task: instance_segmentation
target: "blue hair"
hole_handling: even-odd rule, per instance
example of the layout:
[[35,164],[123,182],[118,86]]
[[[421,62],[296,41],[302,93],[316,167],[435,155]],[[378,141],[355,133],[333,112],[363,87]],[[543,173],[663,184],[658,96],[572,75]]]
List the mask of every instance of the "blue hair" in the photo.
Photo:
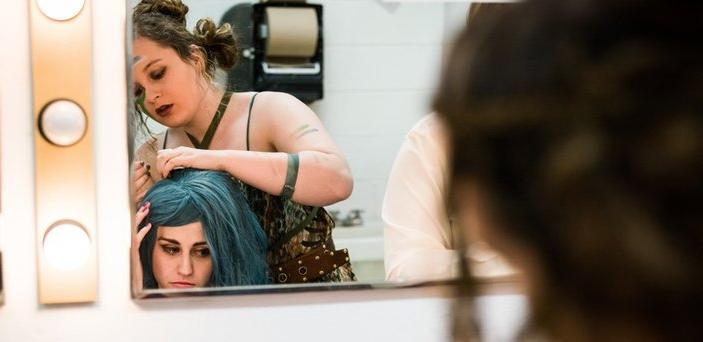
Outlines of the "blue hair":
[[158,287],[152,268],[152,255],[156,242],[156,230],[162,226],[176,227],[196,222],[201,222],[212,260],[212,271],[208,286],[227,286],[263,284],[268,283],[268,268],[266,260],[267,238],[240,189],[227,173],[189,169],[171,171],[171,177],[160,181],[146,193],[142,203],[151,202],[150,212],[140,225],[140,229],[150,222],[153,227],[145,237],[140,246],[140,256],[143,269],[143,284],[145,289]]

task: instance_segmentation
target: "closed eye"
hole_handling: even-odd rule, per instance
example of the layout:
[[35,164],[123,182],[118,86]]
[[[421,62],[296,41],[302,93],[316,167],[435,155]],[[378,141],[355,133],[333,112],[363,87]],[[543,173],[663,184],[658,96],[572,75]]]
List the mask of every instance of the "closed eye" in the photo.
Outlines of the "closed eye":
[[163,68],[150,72],[150,78],[153,80],[157,80],[161,79],[165,75],[166,67],[161,67]]

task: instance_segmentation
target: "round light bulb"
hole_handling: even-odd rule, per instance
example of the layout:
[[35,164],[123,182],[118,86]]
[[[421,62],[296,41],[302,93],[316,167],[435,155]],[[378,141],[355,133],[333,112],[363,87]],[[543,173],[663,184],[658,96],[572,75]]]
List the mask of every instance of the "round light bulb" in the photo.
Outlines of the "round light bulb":
[[53,20],[61,21],[70,19],[76,16],[84,6],[85,0],[36,0],[38,6],[42,13]]
[[57,269],[62,271],[79,269],[87,261],[90,253],[90,238],[85,230],[80,226],[74,223],[68,222],[64,222],[53,225],[45,235],[43,243],[44,254],[48,262]]
[[50,142],[56,145],[63,146],[69,146],[75,144],[84,136],[87,125],[87,120],[84,112],[81,107],[72,101],[66,100],[58,100],[52,102],[44,108],[40,116],[40,130],[43,136]]

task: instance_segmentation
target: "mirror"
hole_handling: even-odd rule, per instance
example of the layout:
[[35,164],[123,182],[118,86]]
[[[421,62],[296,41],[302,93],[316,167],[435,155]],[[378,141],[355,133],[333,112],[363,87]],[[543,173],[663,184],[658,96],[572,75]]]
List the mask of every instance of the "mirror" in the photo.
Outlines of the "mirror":
[[[408,262],[423,264],[414,275],[412,266],[397,275],[387,274],[383,264],[387,255],[382,209],[390,172],[409,131],[428,114],[442,59],[454,32],[466,24],[468,4],[422,3],[389,3],[375,0],[353,1],[271,2],[218,0],[203,2],[187,1],[187,29],[192,32],[199,18],[212,18],[216,24],[231,22],[240,42],[239,63],[231,72],[217,71],[208,76],[208,55],[193,45],[182,51],[192,58],[178,58],[177,52],[143,39],[155,25],[152,18],[134,28],[136,39],[126,42],[131,51],[129,95],[135,103],[135,112],[130,115],[132,163],[133,189],[137,226],[142,227],[148,221],[170,223],[133,232],[142,250],[133,253],[133,273],[145,275],[132,286],[143,296],[196,292],[235,293],[250,291],[287,291],[291,288],[355,288],[451,279],[457,273],[453,266],[459,260],[449,248],[440,258],[453,265],[438,268],[432,255]],[[212,275],[222,268],[223,252],[210,250],[217,233],[208,232],[204,211],[215,210],[215,202],[235,203],[235,210],[225,210],[240,224],[237,232],[245,242],[240,251],[229,256],[234,262],[255,265],[267,273],[266,281],[249,266],[233,272],[250,277],[231,288],[232,282],[213,283]],[[298,180],[291,203],[263,192],[286,194],[280,189],[294,164],[290,157],[274,151],[316,149],[317,154],[300,152]],[[353,191],[336,197],[328,195],[340,189],[324,185],[322,180],[344,178],[345,164],[335,159],[336,151],[346,159],[353,178]],[[202,203],[189,204],[200,219],[153,218],[186,211],[177,200],[188,196],[200,196]],[[204,178],[191,169],[214,168],[214,164],[239,180]],[[175,290],[160,291],[170,286],[158,276],[159,267],[171,268],[171,274],[188,274],[189,280],[170,281]],[[203,116],[198,124],[185,128],[180,122],[181,108],[192,108]],[[162,178],[158,171],[173,167],[170,184],[149,192],[144,190]],[[486,273],[500,280],[514,276],[513,270],[488,265]],[[219,194],[179,192],[197,182],[204,182]],[[206,129],[221,116],[219,127],[229,130],[208,140]],[[271,90],[291,93],[299,100],[263,93],[254,98],[252,90]],[[211,152],[172,149],[178,146],[193,147],[208,141]],[[212,94],[207,103],[188,100],[191,93],[206,94],[209,90]],[[146,199],[173,206],[156,214],[158,204],[150,202],[150,208],[137,205]],[[259,165],[256,158],[266,159],[266,167],[243,172],[241,164]],[[286,131],[285,136],[307,141],[297,145],[275,135],[271,130]],[[216,110],[225,98],[223,87],[236,92],[225,103],[223,115]],[[476,249],[476,260],[495,260],[495,255]],[[442,232],[438,243],[453,244],[451,233]],[[235,167],[204,160],[240,160]],[[256,157],[244,153],[251,142],[251,150],[270,152]],[[252,212],[261,227],[245,224]],[[221,86],[213,90],[201,80],[211,80]],[[324,168],[339,168],[343,172],[330,176]],[[139,0],[127,1],[130,16]],[[261,174],[274,175],[277,181],[259,179]],[[178,83],[166,83],[166,77],[180,77]],[[197,279],[198,262],[206,271]],[[242,195],[249,207],[238,206]],[[179,128],[168,130],[156,121]],[[267,233],[262,247],[260,229]],[[269,215],[284,215],[288,218],[277,220]],[[240,150],[232,155],[221,150]],[[265,120],[275,128],[261,126]],[[316,172],[309,166],[317,162]],[[413,188],[398,184],[401,189]]]

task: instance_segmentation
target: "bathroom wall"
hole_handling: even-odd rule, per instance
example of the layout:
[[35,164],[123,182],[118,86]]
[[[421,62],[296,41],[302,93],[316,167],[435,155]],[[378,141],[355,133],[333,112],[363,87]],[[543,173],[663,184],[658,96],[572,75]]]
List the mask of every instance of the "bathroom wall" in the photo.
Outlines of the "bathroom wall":
[[421,116],[429,113],[429,102],[434,90],[441,60],[444,35],[444,5],[440,3],[384,3],[369,0],[365,1],[324,1],[327,25],[326,68],[325,98],[312,106],[319,114],[326,126],[348,157],[355,178],[355,188],[351,198],[330,208],[344,215],[351,209],[365,210],[364,217],[368,227],[380,226],[380,210],[389,172],[404,135]]
[[3,273],[5,284],[5,303],[0,308],[0,341],[118,341],[269,340],[349,341],[402,340],[412,341],[445,340],[447,335],[447,302],[435,289],[343,293],[339,292],[237,297],[201,298],[175,303],[135,303],[129,297],[129,223],[125,116],[124,33],[125,11],[121,1],[93,1],[94,29],[93,126],[96,136],[97,203],[99,263],[98,302],[85,305],[41,306],[37,304],[33,172],[33,149],[27,1],[6,1],[0,14],[0,39],[7,50],[0,57],[1,128],[2,187],[1,192],[3,208],[0,218],[1,248],[3,252]]

